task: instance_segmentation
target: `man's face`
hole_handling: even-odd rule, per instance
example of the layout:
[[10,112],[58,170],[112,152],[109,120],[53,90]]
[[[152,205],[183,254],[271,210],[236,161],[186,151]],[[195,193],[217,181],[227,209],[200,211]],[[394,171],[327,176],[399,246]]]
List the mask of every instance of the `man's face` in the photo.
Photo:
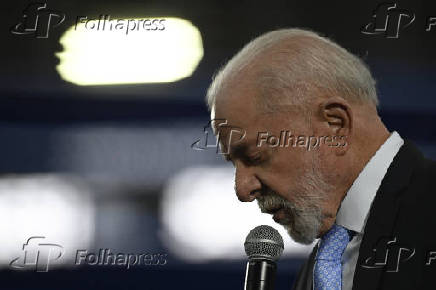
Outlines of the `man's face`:
[[[275,221],[285,227],[290,235],[295,241],[306,244],[313,242],[319,235],[321,228],[325,227],[325,220],[331,218],[333,214],[327,204],[332,190],[323,174],[321,163],[322,156],[318,149],[308,151],[306,147],[298,146],[294,147],[292,141],[275,146],[265,141],[265,136],[275,136],[280,138],[283,131],[291,132],[282,139],[287,141],[290,134],[297,136],[313,136],[313,131],[305,118],[298,114],[292,117],[289,113],[263,114],[256,105],[252,94],[256,93],[250,87],[232,91],[232,93],[219,98],[212,113],[213,119],[225,119],[226,125],[215,127],[226,159],[232,162],[235,168],[235,191],[240,201],[252,201],[256,199],[262,212],[272,214]],[[244,131],[246,135],[236,134],[232,133],[232,128],[236,128],[236,132]]]

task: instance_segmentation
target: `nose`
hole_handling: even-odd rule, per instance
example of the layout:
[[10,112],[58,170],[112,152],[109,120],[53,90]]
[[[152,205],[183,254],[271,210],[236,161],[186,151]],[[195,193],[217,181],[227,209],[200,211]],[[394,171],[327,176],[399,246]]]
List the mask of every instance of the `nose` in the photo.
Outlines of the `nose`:
[[238,198],[241,202],[250,202],[254,200],[261,194],[261,190],[262,186],[260,181],[254,173],[252,168],[248,168],[241,164],[235,163],[235,191]]

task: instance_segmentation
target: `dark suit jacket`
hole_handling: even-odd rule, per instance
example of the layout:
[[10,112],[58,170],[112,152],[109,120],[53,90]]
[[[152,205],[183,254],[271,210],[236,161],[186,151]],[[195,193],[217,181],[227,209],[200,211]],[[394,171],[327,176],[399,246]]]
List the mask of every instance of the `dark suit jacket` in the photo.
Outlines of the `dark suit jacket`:
[[[411,142],[406,140],[391,164],[376,194],[370,210],[359,251],[353,282],[353,290],[385,289],[406,290],[436,289],[436,162],[425,159],[415,146]],[[312,274],[317,247],[314,247],[313,251],[297,277],[293,289],[298,290],[307,290],[312,289]]]

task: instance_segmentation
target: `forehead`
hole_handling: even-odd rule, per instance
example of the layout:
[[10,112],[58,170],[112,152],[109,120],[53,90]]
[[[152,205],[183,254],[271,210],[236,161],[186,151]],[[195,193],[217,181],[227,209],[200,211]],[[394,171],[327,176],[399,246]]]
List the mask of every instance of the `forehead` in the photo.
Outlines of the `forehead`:
[[[239,76],[235,77],[230,81],[224,81],[224,86],[221,87],[216,96],[214,108],[211,113],[211,119],[216,121],[211,124],[216,134],[218,133],[223,134],[229,133],[229,128],[239,128],[246,131],[246,138],[255,137],[258,133],[266,130],[270,131],[290,129],[289,125],[296,126],[299,117],[290,111],[286,112],[267,113],[262,108],[261,100],[268,97],[261,88],[256,81],[256,72],[254,70],[239,74]],[[226,126],[222,126],[224,122]]]
[[216,98],[216,102],[211,115],[212,119],[211,124],[216,135],[219,135],[219,139],[221,144],[227,153],[230,149],[229,144],[234,149],[238,146],[246,146],[250,143],[252,143],[254,132],[261,130],[262,122],[258,122],[261,117],[256,107],[253,94],[255,93],[253,89],[246,87],[244,88],[238,87],[233,88],[228,88]]
[[214,130],[215,134],[227,135],[236,130],[244,131],[245,134],[254,130],[260,130],[259,126],[263,125],[262,124],[260,115],[251,101],[244,101],[245,97],[237,98],[230,98],[226,97],[217,101],[214,110],[211,115],[212,117],[212,122],[211,124]]
[[232,125],[242,127],[246,127],[251,124],[259,115],[258,105],[257,103],[259,91],[254,83],[249,76],[246,75],[242,77],[237,77],[230,81],[226,81],[216,96],[215,101],[215,105],[212,114],[212,119],[225,119]]

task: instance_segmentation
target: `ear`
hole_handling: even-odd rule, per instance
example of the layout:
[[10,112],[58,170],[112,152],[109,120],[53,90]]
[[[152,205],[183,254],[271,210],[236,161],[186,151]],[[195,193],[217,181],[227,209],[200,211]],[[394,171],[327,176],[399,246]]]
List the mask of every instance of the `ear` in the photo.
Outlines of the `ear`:
[[350,145],[350,141],[353,130],[353,115],[351,107],[347,101],[342,98],[338,97],[331,97],[320,103],[319,108],[320,116],[322,120],[327,126],[331,136],[337,136],[341,138],[345,138],[346,141],[344,146],[341,145],[336,148],[337,155],[344,155],[348,149],[346,148]]

